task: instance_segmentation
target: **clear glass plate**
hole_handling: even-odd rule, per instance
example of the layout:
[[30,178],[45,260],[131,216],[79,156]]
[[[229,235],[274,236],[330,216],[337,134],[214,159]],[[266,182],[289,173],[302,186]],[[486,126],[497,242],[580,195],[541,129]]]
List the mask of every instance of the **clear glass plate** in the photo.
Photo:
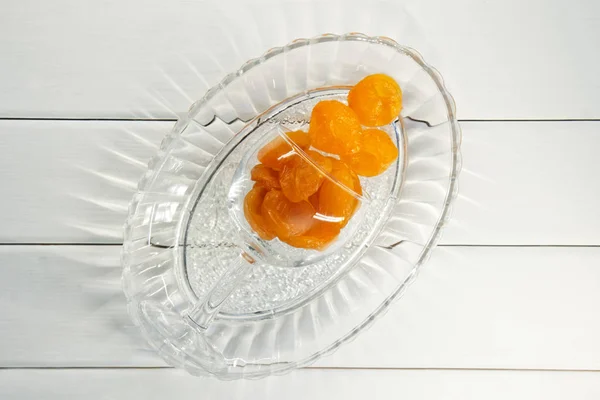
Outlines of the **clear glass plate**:
[[[419,54],[387,38],[352,33],[296,40],[284,47],[271,49],[261,57],[249,61],[195,103],[162,143],[160,152],[151,162],[131,205],[125,232],[123,281],[131,315],[150,344],[172,365],[182,367],[196,375],[212,375],[225,379],[261,377],[309,364],[344,343],[366,327],[402,293],[439,238],[457,190],[457,176],[460,169],[460,130],[456,121],[454,103],[439,74],[422,60]],[[240,254],[226,200],[238,164],[249,150],[253,140],[241,141],[242,137],[260,138],[269,132],[260,128],[274,124],[290,130],[305,128],[309,121],[312,105],[324,98],[343,99],[349,87],[367,75],[382,72],[395,78],[403,90],[403,110],[399,119],[384,129],[395,139],[401,153],[396,165],[381,176],[362,181],[371,202],[348,244],[318,262],[291,269],[263,262],[251,267],[248,277],[237,286],[207,330],[194,330],[184,316],[206,295],[222,284],[221,278]]]

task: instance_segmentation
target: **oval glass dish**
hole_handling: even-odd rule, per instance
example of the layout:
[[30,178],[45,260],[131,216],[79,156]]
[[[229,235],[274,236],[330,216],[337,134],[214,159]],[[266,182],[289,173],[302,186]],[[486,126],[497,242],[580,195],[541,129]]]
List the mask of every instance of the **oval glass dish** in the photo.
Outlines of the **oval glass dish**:
[[[439,239],[457,191],[457,179],[460,168],[460,129],[456,119],[454,102],[437,71],[426,64],[418,53],[387,38],[353,33],[340,36],[329,34],[310,39],[299,39],[247,62],[196,102],[163,141],[158,155],[151,161],[130,206],[125,232],[123,254],[123,282],[130,314],[150,345],[170,364],[196,375],[211,375],[222,379],[257,378],[307,365],[356,336],[388,308],[391,302],[402,294]],[[312,258],[274,246],[277,255],[257,263],[241,263],[248,270],[243,274],[231,266],[239,264],[240,235],[228,211],[228,196],[239,165],[251,156],[254,143],[264,143],[268,135],[307,128],[315,102],[325,99],[343,100],[351,87],[367,75],[381,72],[394,78],[403,90],[403,108],[400,116],[384,129],[400,150],[398,159],[385,173],[372,180],[362,180],[364,210],[349,239],[324,256]],[[196,314],[211,316],[198,327]],[[277,264],[282,257],[293,267]],[[207,312],[212,300],[218,303]]]

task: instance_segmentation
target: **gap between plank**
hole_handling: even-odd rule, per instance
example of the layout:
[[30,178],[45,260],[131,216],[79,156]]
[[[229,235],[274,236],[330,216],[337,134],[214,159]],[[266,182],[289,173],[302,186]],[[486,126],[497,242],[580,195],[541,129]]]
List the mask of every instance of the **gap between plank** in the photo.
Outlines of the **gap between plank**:
[[567,118],[563,119],[459,119],[458,122],[599,122],[600,119],[594,118]]
[[396,368],[392,367],[315,367],[309,366],[302,369],[327,370],[372,370],[395,371],[480,371],[503,372],[511,371],[516,372],[573,372],[596,373],[600,373],[600,370],[594,369],[570,369],[548,368],[484,368],[486,367],[478,368],[464,368],[424,367],[400,367]]
[[0,121],[63,121],[86,122],[92,121],[103,122],[175,122],[178,120],[175,118],[158,118],[154,119],[126,118],[80,118],[58,117],[0,117]]
[[537,245],[521,244],[438,244],[437,247],[480,247],[503,248],[596,248],[600,247],[600,245],[596,244],[583,245],[553,244],[541,244]]
[[[477,247],[500,248],[599,248],[600,244],[569,245],[559,244],[542,244],[538,245],[518,244],[439,244],[435,247]],[[94,242],[54,243],[19,242],[0,242],[0,247],[5,246],[5,247],[16,246],[108,246],[122,246],[124,243],[98,243]]]
[[[310,366],[300,368],[300,370],[339,370],[344,371],[348,370],[365,371],[373,370],[390,371],[465,371],[510,372],[556,372],[560,373],[564,372],[571,373],[575,372],[584,373],[600,373],[600,370],[594,369],[569,369],[547,368],[463,368],[425,367],[331,367],[318,367]],[[69,366],[65,367],[51,366],[29,366],[27,367],[0,367],[0,371],[5,370],[174,370],[175,368],[167,366],[157,366],[151,367],[137,366],[101,366],[97,367],[93,366],[88,366],[84,367],[78,366]]]
[[[76,122],[79,121],[84,122],[88,121],[105,122],[176,122],[177,118],[158,118],[154,119],[142,118],[82,118],[60,117],[0,117],[0,121],[72,121]],[[458,123],[467,122],[600,122],[600,118],[567,118],[563,119],[459,119]]]

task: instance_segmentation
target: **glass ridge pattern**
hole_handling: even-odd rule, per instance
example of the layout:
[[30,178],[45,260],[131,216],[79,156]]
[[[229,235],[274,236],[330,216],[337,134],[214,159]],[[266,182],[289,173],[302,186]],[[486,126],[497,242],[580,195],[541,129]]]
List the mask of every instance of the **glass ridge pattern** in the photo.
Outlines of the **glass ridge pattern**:
[[[425,63],[418,53],[387,38],[354,33],[340,36],[329,34],[310,39],[298,39],[284,47],[271,49],[261,57],[247,62],[236,72],[227,76],[189,109],[163,141],[157,156],[152,159],[129,208],[122,255],[124,288],[130,314],[150,344],[170,364],[196,375],[212,375],[222,379],[258,378],[304,366],[333,351],[365,329],[401,295],[428,258],[450,216],[451,206],[458,189],[457,180],[460,169],[460,129],[456,120],[454,101],[445,88],[440,74]],[[244,304],[243,299],[265,299],[269,296],[256,296],[256,287],[242,287],[231,299],[203,337],[188,334],[170,338],[157,334],[162,324],[175,326],[182,323],[180,316],[208,283],[219,276],[219,269],[202,269],[216,275],[203,277],[207,281],[192,288],[181,283],[187,279],[184,231],[198,183],[207,166],[230,139],[257,116],[291,96],[323,87],[352,85],[364,76],[381,71],[395,78],[403,89],[404,107],[401,114],[405,140],[401,152],[404,156],[403,184],[391,216],[373,244],[356,264],[338,274],[326,268],[297,272],[292,284],[278,276],[267,280],[267,270],[256,270],[254,279],[266,282],[280,282],[282,292],[304,281],[306,293],[326,281],[319,293],[283,312],[269,316],[263,311],[277,304]],[[233,243],[219,242],[205,251],[221,254],[221,263],[226,264]],[[201,229],[218,229],[219,224],[214,222]],[[281,121],[291,127],[298,121]],[[260,319],[250,315],[263,312]]]

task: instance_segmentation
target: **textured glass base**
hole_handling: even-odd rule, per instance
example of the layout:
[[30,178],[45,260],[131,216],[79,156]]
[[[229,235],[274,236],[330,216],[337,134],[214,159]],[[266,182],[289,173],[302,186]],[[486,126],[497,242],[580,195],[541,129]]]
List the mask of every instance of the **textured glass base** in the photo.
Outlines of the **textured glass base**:
[[[363,218],[355,218],[343,232],[350,232],[344,247],[329,256],[310,265],[296,268],[288,268],[262,263],[255,266],[249,278],[245,280],[224,305],[218,318],[233,318],[252,319],[285,312],[317,294],[335,278],[339,272],[354,264],[359,256],[365,240],[385,222],[391,202],[395,201],[390,195],[394,188],[398,191],[400,184],[398,180],[402,173],[404,141],[401,122],[397,121],[383,128],[393,139],[400,150],[400,155],[395,165],[379,176],[367,179],[361,178],[361,184],[370,201],[362,206]],[[296,96],[280,103],[258,118],[258,124],[247,128],[252,131],[230,154],[225,164],[210,182],[199,198],[188,226],[185,266],[187,278],[195,296],[200,300],[241,253],[236,241],[237,229],[229,214],[226,198],[236,169],[243,157],[255,148],[258,142],[264,142],[264,135],[273,135],[273,125],[278,124],[289,130],[308,130],[312,108],[320,100],[336,100],[346,103],[348,88],[314,90],[304,95]],[[291,248],[276,240],[269,246],[286,246],[285,251],[301,253],[305,251]]]
[[[355,337],[381,315],[405,290],[435,246],[450,215],[451,204],[457,193],[457,178],[460,168],[460,130],[456,120],[454,103],[439,74],[414,51],[387,38],[351,33],[296,40],[284,47],[272,48],[261,57],[248,61],[199,100],[164,139],[158,154],[151,162],[132,201],[125,229],[123,256],[123,283],[131,317],[151,346],[170,364],[183,368],[195,375],[212,375],[223,379],[258,378],[308,365]],[[236,150],[244,133],[278,119],[288,130],[305,127],[312,104],[305,96],[343,96],[345,88],[374,73],[385,73],[396,79],[403,91],[402,126],[387,127],[398,131],[401,164],[389,168],[402,174],[402,183],[387,219],[377,201],[391,177],[384,175],[362,183],[373,201],[358,211],[364,213],[345,247],[335,249],[336,258],[324,259],[305,268],[284,268],[265,265],[254,268],[250,279],[235,292],[222,312],[204,331],[187,318],[205,292],[239,253],[238,237],[229,222],[227,190],[235,173],[235,155],[222,157],[227,151]],[[373,228],[379,218],[387,220],[381,231]],[[365,235],[371,228],[374,241],[368,247]],[[231,164],[214,169],[216,162]],[[302,103],[286,110],[294,101]],[[338,88],[328,93],[323,87]],[[273,249],[282,244],[271,241]]]

